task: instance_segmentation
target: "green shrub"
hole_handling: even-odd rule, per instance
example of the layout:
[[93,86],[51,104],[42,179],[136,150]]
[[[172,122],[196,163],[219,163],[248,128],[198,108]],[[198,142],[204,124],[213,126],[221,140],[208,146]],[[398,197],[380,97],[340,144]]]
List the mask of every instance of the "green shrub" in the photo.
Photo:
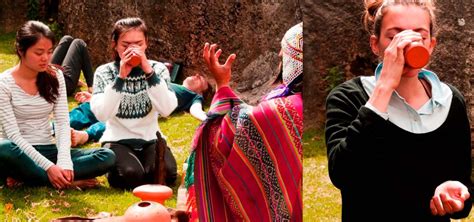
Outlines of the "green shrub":
[[46,23],[51,30],[55,35],[55,39],[58,41],[60,40],[63,35],[63,27],[55,20],[51,18],[50,18],[47,23]]
[[28,0],[27,16],[28,20],[38,20],[39,18],[39,0]]
[[327,74],[324,78],[324,80],[327,84],[326,91],[328,92],[330,91],[338,85],[345,81],[344,74],[344,72],[337,66],[335,66],[328,69]]

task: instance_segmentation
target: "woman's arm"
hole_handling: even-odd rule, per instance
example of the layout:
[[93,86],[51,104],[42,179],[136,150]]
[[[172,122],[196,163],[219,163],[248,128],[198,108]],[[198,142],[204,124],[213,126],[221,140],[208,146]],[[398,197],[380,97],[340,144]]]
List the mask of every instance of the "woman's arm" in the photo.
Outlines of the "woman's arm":
[[167,69],[163,64],[159,63],[155,63],[153,66],[153,72],[148,76],[146,76],[146,80],[148,85],[147,92],[154,108],[158,111],[161,116],[168,116],[174,111],[177,106],[177,98],[175,94],[169,86],[169,73]]
[[354,80],[341,84],[329,94],[326,103],[326,123],[325,134],[329,167],[329,173],[331,180],[335,186],[341,189],[354,183],[361,172],[357,170],[363,159],[370,158],[374,151],[369,148],[378,140],[384,140],[384,129],[388,122],[376,113],[364,106],[368,98],[365,98],[362,87],[359,87]]
[[112,82],[108,78],[112,71],[108,65],[102,65],[96,69],[94,82],[94,86],[93,95],[90,102],[91,109],[94,114],[99,121],[104,122],[117,114],[120,103],[122,96],[121,92],[125,81],[117,76]]
[[57,70],[56,74],[59,84],[59,88],[58,90],[59,94],[55,104],[53,110],[55,121],[55,134],[58,152],[57,157],[57,165],[63,169],[73,170],[73,165],[70,154],[70,149],[71,145],[70,140],[71,134],[70,136],[69,117],[68,107],[64,77],[60,70]]
[[202,103],[200,102],[196,102],[192,104],[189,111],[192,116],[199,120],[204,121],[207,117],[206,113],[203,111],[202,107]]
[[453,94],[453,102],[451,106],[453,107],[453,104],[461,104],[461,108],[456,111],[457,112],[456,119],[462,124],[451,124],[455,126],[452,131],[456,131],[452,140],[452,146],[447,149],[446,155],[443,157],[445,161],[444,163],[446,170],[439,173],[444,173],[447,180],[442,182],[433,192],[433,197],[429,204],[433,215],[449,214],[451,218],[457,219],[467,217],[471,211],[472,203],[470,198],[473,194],[472,191],[471,172],[472,168],[471,161],[471,131],[465,103],[464,99],[459,91],[453,87],[451,87]]

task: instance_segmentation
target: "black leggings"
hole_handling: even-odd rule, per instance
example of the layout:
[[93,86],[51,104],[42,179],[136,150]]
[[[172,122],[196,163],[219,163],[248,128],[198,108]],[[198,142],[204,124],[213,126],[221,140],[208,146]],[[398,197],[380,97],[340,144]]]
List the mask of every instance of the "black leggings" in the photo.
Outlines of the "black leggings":
[[[108,174],[108,179],[110,186],[125,189],[132,189],[140,185],[153,183],[155,170],[155,143],[145,146],[142,150],[138,151],[128,146],[117,143],[107,143],[103,146],[109,148],[116,154],[116,164]],[[174,183],[177,177],[177,168],[176,161],[169,147],[165,151],[166,184],[170,186],[174,185]]]
[[87,48],[87,44],[81,39],[75,39],[72,37],[67,35],[62,37],[58,45],[54,50],[51,63],[53,64],[60,65],[64,68],[64,73],[67,92],[68,96],[72,95],[75,91],[80,77],[81,69],[82,71],[88,87],[93,87],[93,75],[92,67],[89,55]]

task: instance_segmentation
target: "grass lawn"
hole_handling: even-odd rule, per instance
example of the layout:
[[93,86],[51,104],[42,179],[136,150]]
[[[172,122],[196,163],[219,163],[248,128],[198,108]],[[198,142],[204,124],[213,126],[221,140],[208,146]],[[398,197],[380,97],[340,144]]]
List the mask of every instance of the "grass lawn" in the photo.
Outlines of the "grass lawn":
[[323,132],[320,130],[305,132],[303,136],[303,149],[304,155],[303,172],[304,170],[303,180],[304,221],[318,221],[325,222],[340,221],[341,207],[341,200],[338,189],[333,186],[330,181],[327,169],[326,147],[325,149]]

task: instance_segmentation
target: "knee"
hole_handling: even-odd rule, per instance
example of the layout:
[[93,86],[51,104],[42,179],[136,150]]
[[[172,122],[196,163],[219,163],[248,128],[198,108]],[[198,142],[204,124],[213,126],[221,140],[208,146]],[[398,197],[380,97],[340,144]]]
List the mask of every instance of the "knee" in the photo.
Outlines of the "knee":
[[0,140],[0,158],[4,160],[15,159],[17,158],[18,154],[20,154],[20,152],[15,152],[17,151],[21,151],[15,144],[8,140],[2,139],[4,140]]
[[73,37],[69,35],[66,35],[62,37],[60,41],[60,45],[62,43],[72,42],[74,39]]
[[71,44],[73,46],[80,48],[87,48],[87,44],[81,39],[74,39]]
[[111,150],[107,148],[102,148],[98,150],[96,154],[97,158],[101,160],[105,168],[110,168],[115,165],[116,159],[115,153]]
[[118,169],[119,175],[124,181],[133,182],[138,182],[143,180],[145,173],[141,168],[129,166],[124,166],[120,168],[122,169]]

